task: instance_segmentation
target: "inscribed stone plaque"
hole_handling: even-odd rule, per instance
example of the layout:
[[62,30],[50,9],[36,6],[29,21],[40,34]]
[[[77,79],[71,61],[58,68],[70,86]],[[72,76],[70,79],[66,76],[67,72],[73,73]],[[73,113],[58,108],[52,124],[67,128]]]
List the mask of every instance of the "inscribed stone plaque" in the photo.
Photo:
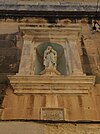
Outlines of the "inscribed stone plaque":
[[46,120],[64,120],[64,108],[42,108],[41,111],[41,119]]

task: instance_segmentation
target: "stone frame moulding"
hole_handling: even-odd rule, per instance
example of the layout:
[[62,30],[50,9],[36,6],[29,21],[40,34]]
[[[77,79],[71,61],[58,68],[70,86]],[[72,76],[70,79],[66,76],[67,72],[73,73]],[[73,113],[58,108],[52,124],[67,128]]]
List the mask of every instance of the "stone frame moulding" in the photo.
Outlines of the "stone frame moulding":
[[23,38],[24,40],[23,46],[21,59],[20,64],[19,71],[17,75],[34,75],[35,72],[34,71],[36,67],[35,65],[36,49],[39,45],[44,43],[45,42],[52,42],[60,44],[63,48],[64,49],[64,53],[66,61],[65,60],[66,65],[67,75],[84,75],[83,72],[81,63],[80,56],[78,51],[77,40],[81,31],[81,27],[78,25],[72,25],[72,24],[68,26],[63,28],[64,27],[59,28],[55,27],[51,28],[50,29],[47,24],[47,27],[32,27],[21,25],[20,28],[21,32],[25,33],[24,34]]
[[[57,94],[88,94],[91,89],[92,89],[94,84],[95,84],[95,76],[86,76],[83,72],[79,54],[77,46],[77,40],[81,31],[81,29],[79,25],[72,24],[65,27],[60,27],[62,28],[55,27],[51,28],[47,26],[48,27],[34,27],[24,26],[20,26],[20,30],[25,33],[24,37],[24,40],[22,52],[20,64],[19,71],[16,75],[9,75],[8,77],[10,81],[11,86],[16,94],[52,94],[50,93]],[[36,47],[46,41],[50,41],[50,42],[54,41],[55,43],[59,42],[63,42],[61,44],[63,47],[66,58],[68,62],[69,69],[68,70],[68,74],[66,75],[48,76],[38,75],[34,75],[35,65]]]
[[[51,107],[42,107],[40,110],[40,119],[43,120],[51,120],[55,121],[60,120],[66,120],[65,116],[66,118],[66,110],[67,109],[63,108],[58,107],[60,108],[56,107],[58,108],[54,107],[55,108]],[[52,116],[53,116],[53,117],[52,118]]]

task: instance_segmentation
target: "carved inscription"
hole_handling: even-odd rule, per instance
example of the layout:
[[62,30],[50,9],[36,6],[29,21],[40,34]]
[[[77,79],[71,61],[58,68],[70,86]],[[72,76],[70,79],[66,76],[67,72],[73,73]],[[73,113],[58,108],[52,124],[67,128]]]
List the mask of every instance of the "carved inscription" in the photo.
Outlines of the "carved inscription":
[[41,119],[46,120],[64,120],[64,108],[42,108],[41,111]]

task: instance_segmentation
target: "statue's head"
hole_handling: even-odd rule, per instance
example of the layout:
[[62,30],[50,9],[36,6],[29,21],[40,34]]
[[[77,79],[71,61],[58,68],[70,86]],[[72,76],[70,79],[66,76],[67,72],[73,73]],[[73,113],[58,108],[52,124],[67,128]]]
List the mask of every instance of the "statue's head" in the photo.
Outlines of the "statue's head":
[[52,46],[48,46],[47,48],[48,50],[52,50]]

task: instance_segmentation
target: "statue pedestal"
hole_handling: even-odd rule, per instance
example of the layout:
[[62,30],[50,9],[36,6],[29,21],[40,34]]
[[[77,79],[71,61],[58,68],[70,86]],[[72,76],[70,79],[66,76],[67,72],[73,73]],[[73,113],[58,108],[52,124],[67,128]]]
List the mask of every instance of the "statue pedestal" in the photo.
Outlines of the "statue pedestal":
[[56,68],[51,69],[53,68],[47,68],[43,70],[40,74],[42,75],[49,76],[53,76],[60,75],[60,72],[55,69]]
[[10,80],[11,85],[14,91],[14,93],[23,94],[88,94],[91,89],[92,89],[95,82],[95,77],[93,76],[65,76],[61,75],[55,76],[47,76],[41,75],[43,76],[38,75],[30,76],[20,76],[16,75],[18,76],[8,76],[8,77]]

